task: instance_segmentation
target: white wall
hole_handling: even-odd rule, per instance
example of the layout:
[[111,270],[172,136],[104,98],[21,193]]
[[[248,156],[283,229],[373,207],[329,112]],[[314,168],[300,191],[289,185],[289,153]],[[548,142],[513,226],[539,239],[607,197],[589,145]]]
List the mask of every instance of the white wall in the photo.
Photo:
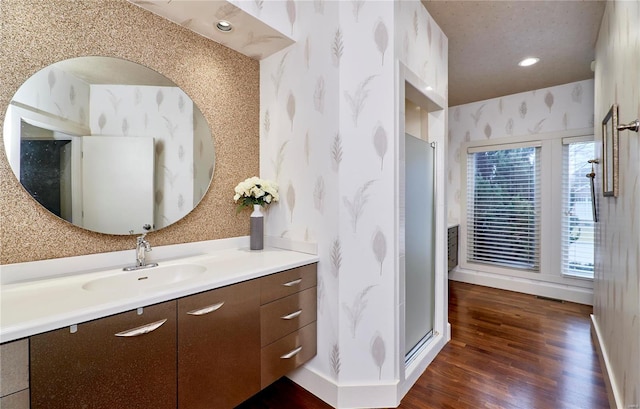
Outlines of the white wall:
[[[629,131],[620,132],[619,196],[614,198],[599,196],[601,220],[597,225],[596,244],[594,303],[595,326],[599,329],[600,343],[608,357],[607,370],[614,387],[618,408],[637,407],[640,403],[640,168],[640,135]],[[640,117],[640,30],[637,23],[640,19],[640,1],[608,1],[601,25],[596,48],[595,96],[596,139],[602,143],[600,124],[613,102],[619,104],[619,116],[622,124]]]
[[88,84],[71,74],[54,67],[46,67],[36,73],[20,87],[14,96],[13,100],[53,115],[57,117],[71,121],[84,126],[89,126],[89,102],[90,88]]
[[[399,58],[446,101],[447,77],[446,38],[419,1],[307,1],[233,2],[240,7],[296,40],[296,44],[261,61],[261,176],[280,182],[281,202],[268,210],[266,234],[307,242],[317,242],[319,257],[318,356],[306,365],[307,372],[315,374],[314,385],[305,385],[334,405],[341,407],[382,407],[395,405],[401,362],[398,331],[399,286],[397,224],[396,170],[398,159],[396,62]],[[384,243],[384,251],[373,249],[373,237]]]
[[193,131],[194,135],[193,144],[193,160],[194,166],[193,170],[194,174],[193,203],[194,208],[199,203],[208,189],[213,177],[215,160],[215,151],[213,143],[209,142],[213,139],[215,141],[215,134],[212,138],[212,131],[202,113],[197,106],[193,106]]
[[448,152],[449,165],[447,179],[451,187],[448,198],[448,218],[451,223],[462,222],[460,211],[463,198],[461,198],[461,155],[466,154],[461,149],[462,144],[472,141],[498,140],[512,137],[525,139],[531,135],[582,129],[593,127],[593,79],[537,90],[451,107],[449,111],[449,128],[448,135],[450,148]]
[[428,140],[428,111],[409,100],[405,100],[405,132],[419,139]]
[[[448,194],[448,224],[460,224],[459,265],[450,275],[451,279],[587,304],[592,304],[592,281],[562,276],[561,260],[562,158],[562,137],[591,135],[593,127],[593,79],[471,103],[450,108],[449,132],[448,137],[450,143],[447,179],[450,187]],[[542,141],[541,166],[542,194],[541,221],[541,250],[540,271],[536,272],[471,264],[466,261],[466,225],[465,212],[466,154],[468,146],[533,141]]]
[[50,66],[33,74],[16,92],[12,99],[12,104],[8,106],[4,126],[5,150],[11,167],[16,175],[20,175],[20,156],[21,122],[23,118],[29,118],[33,123],[46,124],[50,129],[74,134],[76,132],[87,132],[89,124],[89,99],[90,89],[89,84],[66,72]]

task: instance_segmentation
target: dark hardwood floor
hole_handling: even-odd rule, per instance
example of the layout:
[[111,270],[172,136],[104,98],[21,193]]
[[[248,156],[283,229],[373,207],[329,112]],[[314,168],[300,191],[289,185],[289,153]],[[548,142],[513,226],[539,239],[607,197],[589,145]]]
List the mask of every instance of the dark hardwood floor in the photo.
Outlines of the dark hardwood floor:
[[[456,282],[450,282],[449,322],[452,326],[452,338],[401,402],[400,409],[474,409],[478,408],[531,409],[604,409],[609,407],[598,359],[590,335],[590,306],[539,299],[533,296]],[[291,409],[295,408],[328,409],[328,405],[284,377],[236,409]]]

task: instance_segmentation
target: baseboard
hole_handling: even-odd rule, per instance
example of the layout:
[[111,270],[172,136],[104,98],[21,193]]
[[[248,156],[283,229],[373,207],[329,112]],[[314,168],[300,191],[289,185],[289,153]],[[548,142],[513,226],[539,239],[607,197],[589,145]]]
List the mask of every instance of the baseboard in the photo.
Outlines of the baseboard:
[[327,378],[307,366],[303,366],[292,373],[288,375],[290,379],[316,396],[328,404],[335,408],[344,409],[367,408],[396,408],[399,404],[399,400],[397,396],[398,385],[397,381],[363,385],[364,384],[337,385],[334,381]]
[[404,381],[400,382],[397,394],[398,395],[397,399],[399,403],[423,374],[427,368],[437,356],[447,343],[449,340],[450,328],[447,322],[447,333],[437,335],[432,339],[424,350],[420,352],[413,362],[412,362],[404,368]]
[[591,332],[599,359],[602,373],[606,388],[610,407],[612,409],[623,409],[618,388],[611,367],[608,355],[604,344],[602,341],[602,336],[595,316],[592,314],[590,315],[591,321]]
[[397,397],[398,381],[393,381],[389,383],[383,383],[363,385],[344,385],[339,386],[339,400],[337,408],[344,409],[369,408],[395,408],[399,406],[399,401]]
[[573,286],[566,284],[560,284],[490,273],[480,272],[472,270],[466,270],[457,268],[448,275],[450,280],[474,284],[506,290],[547,297],[587,305],[593,305],[593,290],[588,288]]
[[308,391],[334,408],[338,408],[338,385],[332,380],[325,377],[306,365],[304,365],[287,375],[288,378]]
[[339,385],[334,381],[317,372],[309,365],[305,365],[288,375],[290,379],[322,400],[333,407],[342,409],[353,408],[393,408],[398,407],[402,399],[451,338],[451,325],[447,323],[446,333],[435,336],[410,365],[405,368],[405,382],[396,381],[367,384],[359,384]]

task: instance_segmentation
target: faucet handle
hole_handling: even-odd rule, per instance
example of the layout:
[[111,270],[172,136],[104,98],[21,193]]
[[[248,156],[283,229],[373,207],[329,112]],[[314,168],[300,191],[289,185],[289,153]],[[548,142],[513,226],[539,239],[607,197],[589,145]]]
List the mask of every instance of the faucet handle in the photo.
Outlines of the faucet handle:
[[144,245],[148,252],[149,250],[150,252],[150,246],[146,240],[145,239],[146,235],[150,232],[151,228],[151,224],[146,224],[142,226],[145,231],[142,235],[137,238],[137,243],[142,244]]
[[141,236],[137,237],[137,244],[139,247],[143,247],[146,252],[148,252],[152,250],[151,245],[149,241],[145,239],[147,233],[143,233]]

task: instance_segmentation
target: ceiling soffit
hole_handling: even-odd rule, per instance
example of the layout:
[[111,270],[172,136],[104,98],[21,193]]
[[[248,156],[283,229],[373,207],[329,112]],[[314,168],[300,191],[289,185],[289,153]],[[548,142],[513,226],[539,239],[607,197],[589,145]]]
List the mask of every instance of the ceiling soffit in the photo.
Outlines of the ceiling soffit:
[[[294,43],[292,39],[271,27],[232,4],[226,1],[178,0],[170,1],[128,0],[132,3],[225,46],[257,60],[261,60]],[[223,32],[217,29],[216,24],[221,20],[226,20],[232,24],[233,30],[229,32]]]

